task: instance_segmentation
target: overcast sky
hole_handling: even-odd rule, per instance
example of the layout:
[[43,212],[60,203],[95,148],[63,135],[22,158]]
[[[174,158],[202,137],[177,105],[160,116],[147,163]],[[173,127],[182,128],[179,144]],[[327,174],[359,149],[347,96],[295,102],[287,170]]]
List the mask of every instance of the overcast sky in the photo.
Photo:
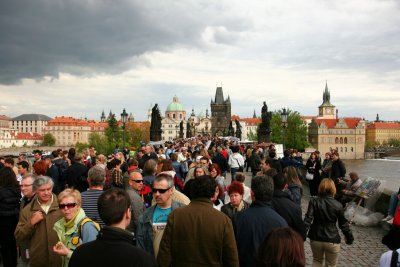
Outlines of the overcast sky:
[[0,5],[0,113],[12,117],[25,113],[40,113],[52,117],[64,115],[80,118],[98,119],[103,110],[108,114],[110,110],[119,115],[124,108],[138,120],[146,119],[149,106],[158,103],[163,114],[176,94],[190,115],[192,107],[197,114],[210,108],[210,100],[215,97],[216,85],[222,84],[225,98],[229,94],[232,104],[232,114],[250,118],[255,110],[258,116],[265,100],[270,110],[278,110],[284,107],[298,111],[303,115],[317,115],[326,81],[331,92],[331,101],[339,111],[339,116],[362,117],[373,121],[378,112],[382,120],[399,120],[400,86],[400,1],[380,0],[310,0],[306,1],[286,0],[252,1],[216,0],[162,0],[131,1],[113,0],[1,0]]

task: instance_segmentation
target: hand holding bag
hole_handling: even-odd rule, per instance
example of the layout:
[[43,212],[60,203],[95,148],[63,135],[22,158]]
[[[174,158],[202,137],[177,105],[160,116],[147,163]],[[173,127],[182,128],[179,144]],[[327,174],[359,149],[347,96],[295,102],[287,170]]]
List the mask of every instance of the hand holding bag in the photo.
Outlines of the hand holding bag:
[[[306,178],[306,180],[313,180],[314,178],[314,173],[310,173],[309,170],[310,169],[307,169]],[[316,164],[315,162],[313,167],[314,167],[315,170],[315,166]]]

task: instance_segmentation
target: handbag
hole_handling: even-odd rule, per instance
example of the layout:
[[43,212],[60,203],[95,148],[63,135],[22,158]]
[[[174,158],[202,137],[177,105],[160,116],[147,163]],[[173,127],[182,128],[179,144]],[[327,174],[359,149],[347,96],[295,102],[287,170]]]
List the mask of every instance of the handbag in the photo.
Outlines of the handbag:
[[238,171],[239,172],[243,172],[244,171],[244,167],[240,165],[239,161],[236,159],[235,159],[238,163],[239,166]]
[[[308,169],[306,175],[306,180],[313,180],[314,178],[314,173],[310,173]],[[317,163],[314,163],[314,169],[316,164]]]

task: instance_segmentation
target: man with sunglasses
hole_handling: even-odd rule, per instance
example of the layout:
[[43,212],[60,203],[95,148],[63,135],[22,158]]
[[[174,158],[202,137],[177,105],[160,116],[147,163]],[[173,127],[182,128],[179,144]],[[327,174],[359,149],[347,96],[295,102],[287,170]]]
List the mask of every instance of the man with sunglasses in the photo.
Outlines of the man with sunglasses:
[[137,228],[137,232],[136,236],[137,240],[137,246],[150,253],[156,257],[158,253],[159,243],[160,243],[169,214],[174,210],[185,205],[179,202],[173,201],[171,197],[174,192],[174,182],[172,176],[165,173],[161,173],[155,178],[152,189],[153,193],[153,198],[156,204],[146,210],[139,218],[139,222]]
[[193,198],[189,205],[174,210],[169,216],[160,245],[157,257],[157,262],[160,267],[175,266],[230,266],[234,267],[239,266],[238,254],[234,234],[232,223],[229,217],[215,209],[211,200],[217,197],[218,193],[218,186],[215,180],[209,176],[202,176],[195,178],[192,184],[192,194]]
[[33,180],[33,190],[37,194],[28,205],[24,207],[20,214],[19,221],[15,231],[15,236],[18,243],[25,241],[30,241],[29,254],[30,262],[30,266],[34,267],[45,266],[61,266],[61,257],[52,252],[50,248],[56,244],[59,240],[57,235],[53,228],[55,222],[62,218],[62,216],[58,206],[57,196],[52,193],[54,183],[50,177],[44,176],[39,176]]
[[130,173],[129,178],[129,186],[126,190],[129,196],[131,201],[132,217],[130,224],[127,228],[127,230],[135,234],[136,236],[136,230],[139,218],[140,215],[144,213],[145,208],[144,201],[141,196],[139,192],[143,189],[144,184],[143,182],[143,178],[140,172],[136,171],[134,171]]

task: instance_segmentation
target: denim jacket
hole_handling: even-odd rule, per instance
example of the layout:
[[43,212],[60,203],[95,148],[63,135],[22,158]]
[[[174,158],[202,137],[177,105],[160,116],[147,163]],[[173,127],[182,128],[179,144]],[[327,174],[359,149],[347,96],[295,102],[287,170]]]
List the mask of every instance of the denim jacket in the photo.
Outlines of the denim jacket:
[[[145,212],[141,215],[140,215],[138,224],[137,228],[136,237],[137,247],[138,247],[153,255],[154,255],[153,243],[152,220],[156,205],[154,205],[149,208],[145,210]],[[171,206],[172,210],[176,209],[177,208],[185,206],[185,205],[179,202],[172,201],[172,205]]]

